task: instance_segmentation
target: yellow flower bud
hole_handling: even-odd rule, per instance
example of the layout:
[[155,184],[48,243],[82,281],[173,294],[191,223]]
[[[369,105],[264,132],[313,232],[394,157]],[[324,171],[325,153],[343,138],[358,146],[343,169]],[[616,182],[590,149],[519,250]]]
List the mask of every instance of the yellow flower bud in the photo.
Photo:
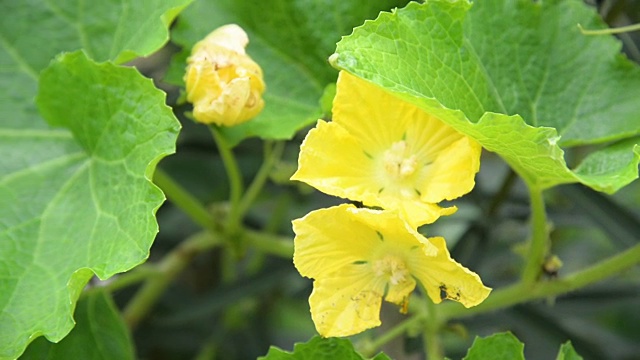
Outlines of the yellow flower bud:
[[245,48],[248,43],[248,37],[242,28],[234,24],[229,24],[216,29],[193,47],[191,55],[187,61],[188,64],[185,77],[187,100],[193,104],[193,115],[196,120],[203,123],[213,123],[224,126],[234,126],[246,121],[258,115],[264,107],[262,96],[265,89],[262,70],[259,65],[246,54]]

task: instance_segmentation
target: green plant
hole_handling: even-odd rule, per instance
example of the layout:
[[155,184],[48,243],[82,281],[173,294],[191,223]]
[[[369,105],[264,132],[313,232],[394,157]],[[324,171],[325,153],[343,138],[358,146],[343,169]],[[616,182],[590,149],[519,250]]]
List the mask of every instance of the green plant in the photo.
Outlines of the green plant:
[[[0,359],[25,358],[167,358],[321,358],[368,358],[382,359],[420,351],[430,358],[484,358],[504,348],[504,358],[524,357],[521,342],[504,332],[477,341],[467,353],[472,337],[510,330],[526,343],[527,358],[577,358],[576,352],[591,358],[625,358],[639,352],[637,327],[640,199],[637,179],[640,151],[640,68],[620,53],[621,43],[608,35],[585,35],[579,30],[607,28],[593,9],[577,0],[485,0],[476,2],[436,0],[423,3],[400,1],[269,1],[205,0],[74,2],[17,2],[1,0],[0,45],[0,255]],[[454,202],[459,212],[417,229],[424,234],[444,236],[454,259],[475,271],[493,291],[483,303],[467,309],[452,301],[435,305],[423,294],[413,295],[401,319],[391,319],[398,310],[384,307],[382,327],[347,339],[313,337],[315,331],[306,301],[312,286],[293,267],[294,244],[290,221],[312,210],[342,202],[288,180],[295,170],[301,139],[318,118],[330,120],[338,68],[433,116],[485,148],[475,190]],[[180,94],[187,58],[193,45],[216,27],[237,23],[249,33],[248,53],[263,69],[266,86],[264,110],[254,119],[233,127],[204,126],[185,116],[191,109]]]

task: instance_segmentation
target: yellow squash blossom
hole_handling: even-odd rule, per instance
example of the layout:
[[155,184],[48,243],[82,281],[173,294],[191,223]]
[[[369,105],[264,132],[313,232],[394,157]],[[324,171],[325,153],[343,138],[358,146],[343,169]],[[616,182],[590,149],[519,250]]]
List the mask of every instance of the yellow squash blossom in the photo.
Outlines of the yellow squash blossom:
[[314,279],[314,288],[309,300],[312,317],[318,332],[325,337],[349,336],[380,325],[379,314],[383,296],[386,301],[405,306],[417,280],[425,287],[428,295],[436,304],[446,298],[457,301],[467,307],[475,306],[484,300],[491,290],[483,285],[478,275],[452,260],[442,237],[426,238],[419,234],[394,212],[359,208],[346,204],[337,206],[311,212],[304,217],[293,221],[293,229],[296,234],[295,241],[294,264],[302,275]]
[[233,126],[249,120],[259,114],[265,105],[262,96],[265,89],[262,70],[245,52],[245,48],[248,43],[248,38],[244,30],[237,25],[232,24],[221,27],[213,31],[204,39],[195,45],[189,58],[185,77],[187,100],[194,105],[193,115],[196,120],[203,123],[213,123],[223,126]]
[[302,181],[328,194],[362,202],[367,206],[396,210],[413,226],[434,222],[440,216],[455,213],[456,207],[441,208],[437,203],[459,197],[467,193],[473,188],[475,175],[478,171],[481,148],[478,143],[453,129],[417,107],[387,93],[377,86],[342,71],[338,79],[336,96],[333,103],[333,122],[321,121],[309,132],[301,147],[298,170],[291,179]]

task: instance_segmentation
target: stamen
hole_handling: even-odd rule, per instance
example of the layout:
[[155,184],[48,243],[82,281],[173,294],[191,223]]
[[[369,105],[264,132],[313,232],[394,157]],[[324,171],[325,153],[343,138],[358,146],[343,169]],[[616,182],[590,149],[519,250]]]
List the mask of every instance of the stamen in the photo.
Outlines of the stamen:
[[407,143],[403,140],[392,144],[391,148],[384,153],[383,158],[385,170],[392,176],[400,178],[406,178],[413,174],[416,170],[418,165],[416,160],[416,156],[407,154]]
[[382,276],[386,277],[390,285],[394,286],[407,281],[409,277],[409,273],[404,262],[399,258],[392,255],[388,255],[383,258],[375,262],[373,267],[375,272],[376,276]]

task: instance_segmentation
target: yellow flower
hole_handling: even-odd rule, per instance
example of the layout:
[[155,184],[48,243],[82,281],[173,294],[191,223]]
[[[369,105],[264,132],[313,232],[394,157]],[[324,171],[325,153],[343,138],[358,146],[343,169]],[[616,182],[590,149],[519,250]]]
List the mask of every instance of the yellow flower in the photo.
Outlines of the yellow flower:
[[262,96],[265,89],[262,71],[259,65],[252,60],[245,52],[245,48],[248,43],[248,38],[245,32],[238,25],[230,24],[221,27],[213,31],[204,39],[195,45],[189,58],[185,77],[187,100],[194,104],[193,115],[196,120],[203,123],[213,123],[224,126],[233,126],[249,120],[259,114],[265,105]]
[[293,221],[293,229],[296,234],[295,241],[294,264],[302,275],[314,279],[314,288],[309,300],[313,320],[317,330],[323,336],[328,337],[353,335],[380,324],[379,315],[382,299],[405,307],[410,294],[416,286],[416,279],[423,285],[432,301],[439,303],[446,298],[460,302],[466,307],[475,306],[484,300],[491,290],[483,285],[478,275],[451,259],[444,240],[440,237],[426,238],[419,234],[394,212],[357,208],[352,205],[344,204],[311,212],[304,217]]
[[333,122],[318,121],[317,127],[311,130],[302,144],[299,159],[299,168],[291,179],[302,181],[328,194],[362,202],[366,205],[399,211],[404,218],[413,226],[434,222],[440,215],[449,215],[456,211],[455,207],[441,208],[436,204],[442,201],[454,199],[467,193],[474,187],[474,176],[478,172],[481,147],[477,142],[459,133],[436,118],[418,108],[387,93],[380,88],[343,71],[338,77],[337,92],[333,105]]

